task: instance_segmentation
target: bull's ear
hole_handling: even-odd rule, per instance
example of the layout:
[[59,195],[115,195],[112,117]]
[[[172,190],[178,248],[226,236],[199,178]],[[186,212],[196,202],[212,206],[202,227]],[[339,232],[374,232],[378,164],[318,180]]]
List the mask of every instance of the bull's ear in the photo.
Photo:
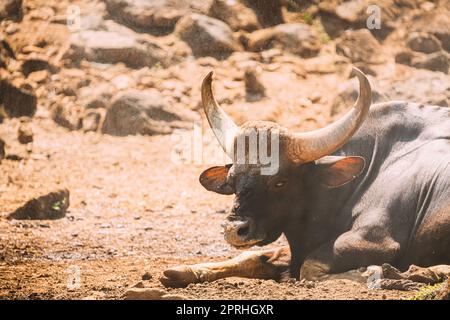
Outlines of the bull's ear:
[[204,188],[210,191],[216,192],[216,193],[229,195],[234,193],[234,189],[232,185],[227,184],[227,177],[229,169],[233,165],[229,164],[225,166],[220,166],[212,167],[206,170],[200,175],[199,179],[200,183],[204,186]]
[[364,169],[365,165],[365,161],[363,157],[355,156],[344,157],[336,156],[326,156],[315,161],[315,167],[321,182],[328,187],[335,188],[343,185],[351,181],[360,175]]

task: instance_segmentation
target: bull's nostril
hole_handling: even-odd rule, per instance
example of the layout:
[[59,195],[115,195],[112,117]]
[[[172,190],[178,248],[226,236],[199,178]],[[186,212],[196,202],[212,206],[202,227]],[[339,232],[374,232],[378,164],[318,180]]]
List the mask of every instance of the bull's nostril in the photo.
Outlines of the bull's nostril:
[[250,229],[248,225],[243,227],[242,227],[238,229],[237,234],[238,236],[243,237],[248,235]]

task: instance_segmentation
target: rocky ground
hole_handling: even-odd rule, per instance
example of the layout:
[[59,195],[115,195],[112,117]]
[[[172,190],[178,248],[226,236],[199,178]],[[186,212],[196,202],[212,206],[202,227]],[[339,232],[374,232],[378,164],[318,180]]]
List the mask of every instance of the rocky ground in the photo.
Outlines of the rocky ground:
[[[115,0],[78,1],[6,0],[0,4],[0,170],[0,299],[25,299],[120,298],[131,286],[163,288],[158,279],[167,266],[225,259],[240,253],[226,244],[221,233],[220,223],[229,207],[232,198],[205,192],[198,182],[198,175],[209,166],[223,163],[202,115],[199,89],[202,78],[213,69],[216,98],[237,123],[250,119],[272,120],[293,129],[308,130],[326,125],[352,104],[357,94],[356,81],[348,75],[353,64],[370,76],[375,101],[408,100],[448,107],[450,103],[449,59],[450,43],[450,1],[379,1],[381,29],[367,29],[369,1],[281,1],[169,0],[147,1]],[[164,289],[166,293],[191,298],[269,299],[401,299],[411,297],[415,292],[370,290],[366,286],[343,280],[320,283],[287,283],[242,279],[228,279],[181,289]],[[190,153],[199,146],[196,136],[204,134],[203,157]],[[30,199],[36,199],[24,209],[18,210]],[[59,190],[48,198],[38,198]]]

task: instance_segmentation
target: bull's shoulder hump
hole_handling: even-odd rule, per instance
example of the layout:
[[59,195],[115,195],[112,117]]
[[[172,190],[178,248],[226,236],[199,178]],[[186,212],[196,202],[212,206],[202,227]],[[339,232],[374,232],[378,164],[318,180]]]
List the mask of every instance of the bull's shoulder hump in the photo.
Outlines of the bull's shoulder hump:
[[404,101],[398,100],[400,101],[392,101],[373,104],[370,109],[370,116],[374,118],[381,117],[389,116],[402,115],[403,117],[420,118],[424,119],[425,121],[429,120],[433,120],[437,119],[446,120],[450,119],[450,109],[446,107]]

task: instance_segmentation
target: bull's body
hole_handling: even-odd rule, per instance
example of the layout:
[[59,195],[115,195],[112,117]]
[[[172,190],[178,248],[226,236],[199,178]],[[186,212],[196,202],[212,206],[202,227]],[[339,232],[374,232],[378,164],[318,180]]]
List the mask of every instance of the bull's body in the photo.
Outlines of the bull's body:
[[[403,102],[391,102],[372,106],[368,117],[357,133],[334,155],[345,156],[361,155],[366,159],[365,169],[359,177],[345,186],[335,189],[329,189],[318,185],[312,189],[309,198],[307,212],[292,216],[285,233],[291,246],[293,260],[297,260],[296,266],[301,265],[305,258],[330,240],[339,255],[351,254],[336,266],[330,272],[340,272],[374,264],[390,263],[402,268],[411,264],[426,266],[445,263],[450,265],[450,109],[433,106],[427,106]],[[347,242],[356,243],[359,237],[361,241],[360,255],[357,250],[346,251]],[[293,204],[292,207],[298,206],[304,209],[304,204]]]

